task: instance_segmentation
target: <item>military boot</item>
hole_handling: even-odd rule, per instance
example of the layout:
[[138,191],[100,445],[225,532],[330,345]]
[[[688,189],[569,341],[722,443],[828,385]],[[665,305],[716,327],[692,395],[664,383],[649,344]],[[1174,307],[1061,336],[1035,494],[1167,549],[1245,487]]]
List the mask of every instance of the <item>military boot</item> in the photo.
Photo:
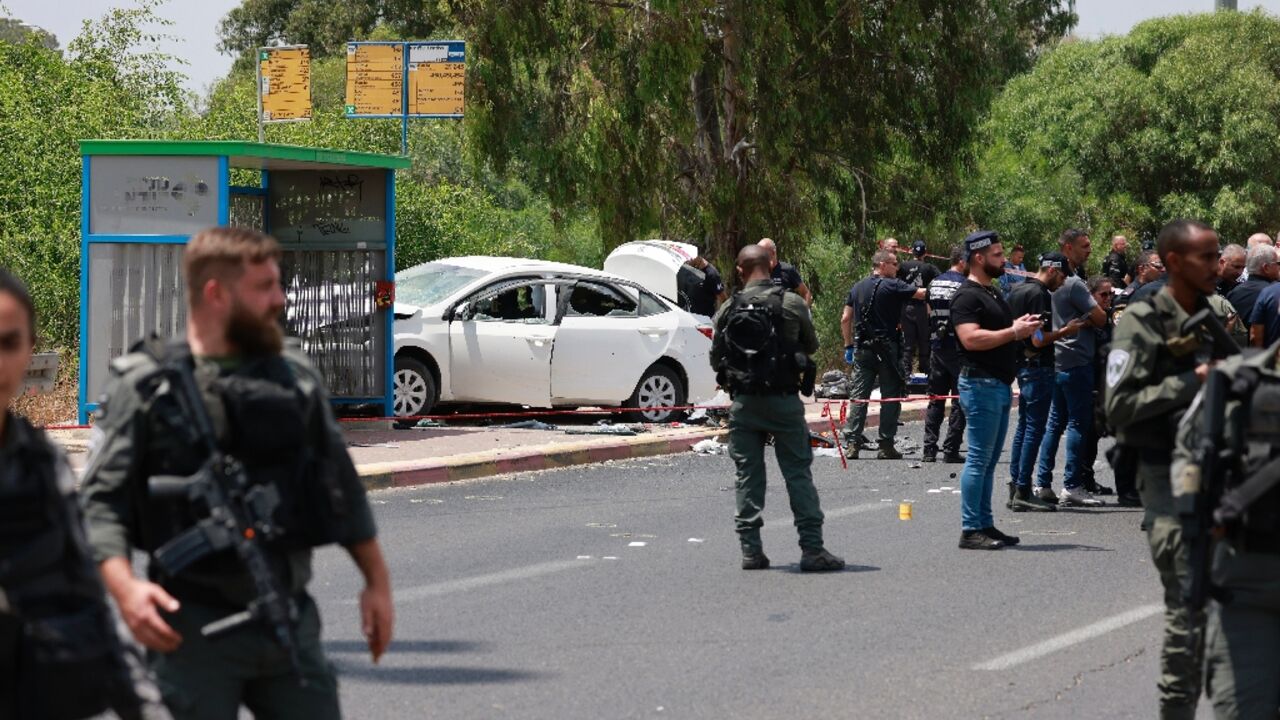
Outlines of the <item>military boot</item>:
[[742,558],[742,570],[762,570],[770,568],[769,558],[761,551],[752,551],[744,550]]
[[1056,512],[1057,506],[1040,499],[1033,494],[1029,486],[1017,486],[1010,482],[1010,497],[1007,508],[1015,512],[1035,511],[1044,512]]
[[884,445],[882,444],[877,454],[877,459],[884,460],[900,460],[903,458],[902,454],[895,449],[892,445]]
[[822,548],[815,549],[809,548],[803,548],[800,564],[800,569],[805,572],[828,572],[842,570],[845,566],[845,561],[839,557]]

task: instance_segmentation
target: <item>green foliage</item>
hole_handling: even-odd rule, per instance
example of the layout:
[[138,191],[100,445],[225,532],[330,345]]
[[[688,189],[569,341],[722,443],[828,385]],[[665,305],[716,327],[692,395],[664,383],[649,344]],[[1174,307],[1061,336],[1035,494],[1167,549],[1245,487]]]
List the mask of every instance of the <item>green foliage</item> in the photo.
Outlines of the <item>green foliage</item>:
[[1150,238],[1165,221],[1181,216],[1197,217],[1217,226],[1225,239],[1239,241],[1258,230],[1280,230],[1280,125],[1280,19],[1258,12],[1176,16],[1141,23],[1126,37],[1067,43],[1043,57],[1032,72],[1008,83],[981,131],[975,181],[967,185],[963,205],[973,223],[996,228],[1030,247],[1045,248],[1066,225],[1081,226],[1103,238],[1120,231]]
[[66,56],[38,41],[16,44],[0,42],[0,157],[8,159],[0,179],[0,266],[9,267],[29,284],[40,314],[40,331],[47,345],[73,347],[77,342],[79,317],[80,138],[125,138],[155,136],[183,99],[178,74],[166,69],[172,60],[150,49],[155,37],[147,28],[160,23],[147,3],[137,9],[113,11],[97,24],[90,25],[69,45]]
[[[431,39],[432,33],[442,28],[444,15],[434,3],[417,0],[344,0],[340,3],[329,0],[244,0],[240,6],[233,8],[219,24],[219,51],[237,56],[236,70],[252,69],[256,49],[282,43],[309,45],[314,57],[339,55],[348,41],[371,39]],[[370,38],[381,25],[388,37]]]
[[[1065,2],[976,0],[957,4],[918,0],[895,2],[695,0],[691,1],[513,3],[506,0],[460,0],[450,3],[469,40],[468,130],[475,149],[503,168],[516,157],[527,165],[529,181],[560,207],[583,202],[596,210],[606,246],[633,239],[656,227],[665,235],[692,238],[723,264],[745,240],[767,235],[783,240],[796,256],[808,236],[825,231],[868,249],[868,224],[928,227],[949,182],[977,118],[1006,77],[1028,67],[1039,47],[1063,34],[1073,18]],[[929,201],[901,203],[888,159],[896,157],[930,169],[913,188]]]
[[0,42],[15,44],[21,44],[33,41],[49,50],[57,50],[59,46],[58,40],[54,34],[40,28],[27,25],[16,19],[0,17]]

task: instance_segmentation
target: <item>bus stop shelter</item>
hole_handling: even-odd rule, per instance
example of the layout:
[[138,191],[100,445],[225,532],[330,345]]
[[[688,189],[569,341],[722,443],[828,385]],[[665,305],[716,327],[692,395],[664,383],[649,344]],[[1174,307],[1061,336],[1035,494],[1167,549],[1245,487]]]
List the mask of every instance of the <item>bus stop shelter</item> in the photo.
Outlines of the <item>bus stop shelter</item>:
[[210,226],[225,225],[253,228],[273,235],[283,247],[282,275],[288,306],[283,319],[287,335],[299,338],[322,375],[335,404],[378,404],[386,416],[393,415],[393,313],[391,307],[395,267],[395,170],[411,166],[408,157],[236,141],[83,140],[80,144],[82,159],[79,409],[80,423],[86,423],[105,387],[110,362],[151,332],[170,337],[185,332],[186,309],[181,264],[183,248],[192,235]]

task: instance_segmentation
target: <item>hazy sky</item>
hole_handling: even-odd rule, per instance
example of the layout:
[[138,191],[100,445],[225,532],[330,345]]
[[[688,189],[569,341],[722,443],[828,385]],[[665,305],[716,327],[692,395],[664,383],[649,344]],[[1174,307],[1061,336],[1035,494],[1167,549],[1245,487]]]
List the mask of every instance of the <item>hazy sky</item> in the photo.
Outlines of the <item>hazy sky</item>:
[[[176,23],[168,30],[177,40],[161,45],[164,50],[189,62],[182,70],[189,77],[188,88],[200,92],[230,69],[231,59],[216,50],[216,24],[226,12],[239,4],[239,0],[168,0],[158,12]],[[1077,0],[1077,12],[1080,18],[1077,34],[1087,37],[1125,33],[1137,22],[1154,16],[1208,10],[1214,7],[1214,0]],[[0,8],[7,8],[9,15],[53,32],[64,46],[78,33],[83,21],[99,18],[112,7],[133,6],[128,0],[0,0]],[[1273,13],[1280,14],[1280,0],[1238,0],[1242,10],[1260,6]]]

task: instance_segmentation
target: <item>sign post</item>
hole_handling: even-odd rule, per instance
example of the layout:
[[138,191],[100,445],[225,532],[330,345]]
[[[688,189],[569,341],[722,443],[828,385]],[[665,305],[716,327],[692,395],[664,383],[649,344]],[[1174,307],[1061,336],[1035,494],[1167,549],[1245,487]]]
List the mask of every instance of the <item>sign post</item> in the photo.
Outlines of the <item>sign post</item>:
[[407,155],[408,121],[412,118],[438,118],[461,119],[464,112],[465,64],[465,41],[449,41],[411,42],[360,42],[347,44],[347,72],[346,117],[396,119],[401,120],[401,153]]
[[265,141],[264,123],[309,121],[312,115],[310,64],[309,48],[305,46],[280,46],[260,49],[258,67],[258,139],[260,143]]

